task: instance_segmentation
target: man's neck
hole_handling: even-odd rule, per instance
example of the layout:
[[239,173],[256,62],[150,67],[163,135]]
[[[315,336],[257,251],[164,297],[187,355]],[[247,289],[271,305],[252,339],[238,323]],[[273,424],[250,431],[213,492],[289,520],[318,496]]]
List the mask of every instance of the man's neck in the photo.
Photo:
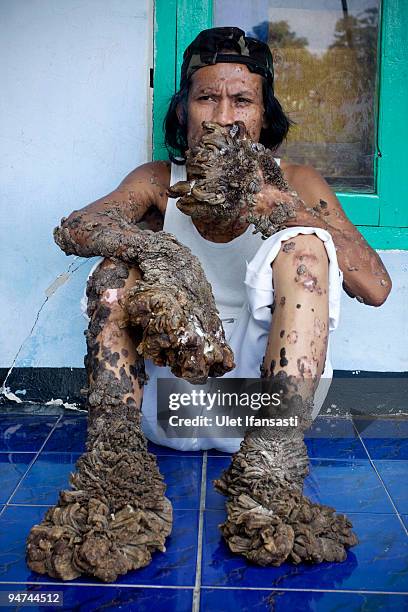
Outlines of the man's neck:
[[206,220],[192,218],[192,221],[197,230],[203,238],[212,242],[219,243],[226,243],[243,234],[249,226],[249,224],[241,219],[226,220],[222,221],[218,219]]

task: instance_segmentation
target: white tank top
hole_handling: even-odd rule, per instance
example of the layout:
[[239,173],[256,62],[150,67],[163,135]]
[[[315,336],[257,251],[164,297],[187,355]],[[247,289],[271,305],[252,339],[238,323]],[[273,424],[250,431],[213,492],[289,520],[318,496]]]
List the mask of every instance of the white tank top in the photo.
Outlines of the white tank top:
[[[217,243],[209,241],[202,237],[194,225],[190,217],[179,210],[176,205],[177,199],[168,198],[164,221],[164,230],[175,235],[180,242],[190,248],[193,254],[199,258],[208,279],[212,286],[214,297],[223,323],[233,323],[241,311],[246,298],[246,290],[244,282],[246,271],[246,264],[253,258],[263,241],[260,233],[253,234],[254,226],[250,225],[244,233],[227,243]],[[186,166],[172,163],[170,185],[182,180],[186,180]],[[274,160],[280,165],[280,157]]]

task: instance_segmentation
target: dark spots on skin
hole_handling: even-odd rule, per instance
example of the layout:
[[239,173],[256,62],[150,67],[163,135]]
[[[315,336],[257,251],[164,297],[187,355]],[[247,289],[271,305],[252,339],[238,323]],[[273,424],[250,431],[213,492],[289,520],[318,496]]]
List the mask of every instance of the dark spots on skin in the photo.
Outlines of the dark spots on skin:
[[[89,298],[88,304],[87,313],[91,320],[90,324],[87,331],[86,330],[85,335],[91,334],[95,336],[99,335],[103,329],[105,324],[111,313],[111,309],[107,306],[103,304],[98,304]],[[98,314],[95,318],[93,315],[97,308]]]
[[292,330],[287,336],[287,340],[289,344],[296,344],[298,339],[298,334],[296,330]]
[[[94,274],[88,282],[90,324],[86,334],[88,351],[85,360],[88,378],[88,432],[85,452],[78,460],[75,472],[70,479],[73,490],[61,492],[58,504],[50,509],[43,523],[40,540],[33,529],[28,539],[27,558],[38,570],[38,558],[44,561],[44,572],[49,572],[52,577],[67,580],[86,572],[106,582],[113,581],[131,566],[129,550],[135,543],[134,533],[138,534],[137,543],[147,548],[142,554],[149,558],[152,551],[151,542],[161,551],[171,523],[171,510],[163,505],[165,486],[153,455],[148,452],[146,439],[140,428],[140,412],[136,398],[132,396],[134,389],[133,383],[124,366],[117,367],[120,355],[104,343],[106,336],[111,343],[116,323],[112,327],[111,310],[102,302],[104,293],[99,293],[98,274]],[[70,540],[64,540],[64,559],[55,543],[55,526],[63,533],[69,533]],[[110,526],[109,515],[113,521],[120,510],[123,527],[118,520]],[[81,546],[88,552],[82,556],[79,552]],[[155,512],[155,521],[151,522],[151,514]],[[98,335],[107,328],[108,334]],[[74,515],[80,520],[71,520]],[[115,551],[111,555],[105,551]]]
[[286,349],[284,348],[283,347],[280,351],[280,362],[279,362],[281,367],[285,367],[288,363],[288,361],[286,357]]
[[122,356],[126,358],[129,356],[129,351],[126,349],[122,349],[121,352]]
[[315,380],[316,376],[316,371],[318,366],[318,362],[315,358],[307,356],[308,355],[304,355],[297,359],[297,368],[301,377],[303,378],[305,377]]
[[145,366],[144,361],[141,357],[140,361],[135,364],[131,364],[129,367],[130,374],[138,381],[139,387],[140,389],[145,383],[146,385],[147,378],[145,370]]
[[285,333],[285,330],[284,329],[280,331],[280,338],[284,338],[283,337]]
[[301,283],[304,289],[311,293],[316,293],[321,296],[324,293],[318,283],[317,277],[311,273],[307,267],[303,264],[297,267],[297,275],[294,279],[296,283]]
[[285,296],[282,296],[280,300],[280,305],[281,307],[285,306],[286,300]]
[[260,378],[264,379],[274,375],[274,370],[276,366],[276,362],[275,360],[271,360],[269,370],[268,369],[265,365],[265,357],[264,357],[260,366]]
[[118,365],[118,361],[120,356],[118,352],[116,352],[112,353],[110,349],[110,348],[106,346],[102,348],[102,356],[105,361],[113,368],[116,368]]
[[130,377],[126,372],[125,367],[121,366],[120,370],[119,368],[119,372],[122,388],[124,389],[125,393],[132,393],[134,392],[134,388],[133,383]]
[[292,241],[284,244],[282,248],[283,252],[287,253],[295,249],[295,242]]
[[[93,411],[106,410],[110,407],[115,409],[124,403],[126,395],[134,393],[133,381],[128,375],[123,364],[118,370],[118,364],[120,357],[120,353],[103,344],[100,335],[109,323],[109,318],[111,314],[111,308],[102,302],[105,289],[123,287],[128,274],[128,268],[123,262],[118,262],[117,269],[118,274],[116,278],[114,273],[116,268],[113,264],[108,267],[99,266],[90,278],[87,285],[89,325],[86,334],[88,351],[84,362],[91,382],[88,397],[89,404]],[[137,369],[139,384],[144,378],[144,363],[142,357],[141,364]],[[128,355],[127,349],[122,349],[122,353]]]
[[296,304],[296,308],[299,309],[301,308],[301,304]]
[[322,322],[318,317],[315,317],[314,322],[314,335],[317,337],[321,337],[324,333],[326,330],[326,324],[323,320]]
[[317,354],[317,348],[314,341],[311,341],[310,345],[311,349],[311,354],[314,360],[317,360],[318,355]]
[[137,407],[137,405],[133,397],[128,397],[126,400],[126,404],[130,407],[136,409]]
[[118,352],[113,352],[115,353],[111,353],[108,359],[109,364],[113,367],[116,367],[120,356]]

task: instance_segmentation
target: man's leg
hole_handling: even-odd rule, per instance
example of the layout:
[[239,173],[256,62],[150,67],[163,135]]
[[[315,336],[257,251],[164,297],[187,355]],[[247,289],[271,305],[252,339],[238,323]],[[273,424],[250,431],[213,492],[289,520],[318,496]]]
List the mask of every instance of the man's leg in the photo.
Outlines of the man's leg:
[[273,263],[274,301],[272,322],[263,364],[263,375],[267,377],[272,376],[279,371],[306,381],[312,394],[324,369],[327,348],[328,330],[328,258],[323,242],[315,235],[299,235],[281,244],[282,248]]
[[[105,259],[94,272],[88,282],[87,288],[88,306],[87,310],[90,321],[86,334],[87,340],[87,354],[85,359],[88,381],[89,427],[94,430],[100,410],[103,422],[118,403],[122,405],[122,414],[126,413],[129,418],[138,422],[143,396],[143,386],[145,381],[144,358],[136,351],[140,339],[137,328],[130,327],[126,310],[118,302],[123,296],[141,277],[140,271],[121,262]],[[104,434],[104,428],[100,433]]]
[[119,261],[105,260],[95,271],[88,282],[88,312],[90,319],[87,335],[88,352],[85,360],[88,376],[88,405],[89,409],[87,451],[77,462],[77,471],[70,477],[73,490],[61,491],[58,505],[50,509],[41,524],[33,527],[28,538],[27,561],[32,570],[63,580],[73,579],[85,573],[106,581],[113,581],[119,575],[149,564],[153,550],[165,550],[164,542],[172,527],[172,506],[164,495],[165,487],[154,456],[148,452],[146,440],[140,429],[140,410],[144,380],[144,363],[137,351],[139,337],[138,330],[128,328],[127,312],[120,306],[118,299],[140,278],[140,272]]
[[345,549],[357,542],[346,517],[334,513],[334,509],[311,502],[302,495],[303,480],[308,471],[308,460],[302,432],[310,425],[314,391],[324,367],[327,345],[328,321],[328,261],[324,245],[315,235],[309,236],[300,235],[283,244],[280,252],[272,265],[275,294],[271,329],[262,368],[262,375],[269,392],[281,392],[282,406],[267,409],[265,416],[276,418],[298,417],[298,426],[257,428],[247,432],[239,450],[233,457],[231,465],[216,484],[218,490],[229,497],[227,504],[228,517],[221,529],[231,550],[242,554],[250,560],[263,565],[281,565],[286,559],[294,562],[307,561],[317,563],[323,561],[340,561],[346,558]]

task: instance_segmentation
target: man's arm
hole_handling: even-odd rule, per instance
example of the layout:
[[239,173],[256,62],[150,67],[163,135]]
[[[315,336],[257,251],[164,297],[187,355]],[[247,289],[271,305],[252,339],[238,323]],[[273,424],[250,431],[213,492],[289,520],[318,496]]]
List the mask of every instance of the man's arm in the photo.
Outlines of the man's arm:
[[[298,194],[307,206],[296,209],[296,218],[287,220],[286,226],[309,226],[320,227],[327,230],[331,234],[336,248],[339,266],[344,275],[343,286],[347,294],[368,305],[379,306],[384,303],[390,292],[392,285],[391,280],[379,256],[369,245],[357,229],[346,216],[338,200],[321,174],[312,167],[307,165],[287,164],[286,169],[282,168],[284,176],[290,185]],[[312,208],[319,204],[320,200],[324,201],[323,208],[317,211]]]
[[166,190],[169,185],[170,175],[169,164],[165,162],[152,162],[143,165],[131,172],[114,191],[79,210],[71,213],[68,218],[62,218],[60,227],[54,230],[55,239],[61,248],[68,254],[76,254],[84,256],[100,255],[101,236],[105,237],[108,233],[115,237],[131,234],[139,230],[136,224],[144,219],[154,223],[154,212],[164,214],[167,200]]

